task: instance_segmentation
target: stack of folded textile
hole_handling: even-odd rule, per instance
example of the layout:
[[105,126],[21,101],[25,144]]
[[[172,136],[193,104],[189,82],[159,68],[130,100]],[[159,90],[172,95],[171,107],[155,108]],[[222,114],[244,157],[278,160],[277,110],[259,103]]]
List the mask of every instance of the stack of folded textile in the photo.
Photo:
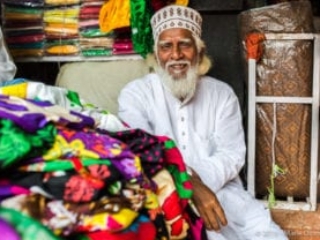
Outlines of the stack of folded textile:
[[4,0],[3,15],[3,30],[7,44],[11,54],[14,58],[19,57],[38,57],[43,55],[44,51],[45,34],[44,33],[42,17],[44,4],[43,0]]
[[45,50],[47,55],[77,55],[79,52],[79,31],[78,20],[80,5],[80,0],[69,0],[65,1],[59,0],[45,0],[45,9],[43,19],[45,24],[46,44]]
[[123,28],[116,29],[114,30],[116,34],[113,47],[113,55],[129,54],[133,54],[136,53],[133,47],[133,42],[131,36],[131,29],[125,27]]
[[107,239],[122,240],[187,239],[200,240],[191,231],[199,219],[193,215],[189,204],[192,193],[192,189],[181,154],[172,140],[166,137],[151,135],[139,129],[132,129],[123,124],[116,116],[84,102],[77,93],[69,90],[40,83],[23,80],[0,88],[0,226],[1,234],[12,239],[35,239],[56,240],[61,239],[84,240]]
[[99,15],[101,8],[105,1],[103,0],[82,0],[79,17],[80,37],[80,47],[82,55],[86,57],[103,56],[108,56],[112,54],[112,48],[114,40],[113,31],[107,32],[101,32],[99,25]]

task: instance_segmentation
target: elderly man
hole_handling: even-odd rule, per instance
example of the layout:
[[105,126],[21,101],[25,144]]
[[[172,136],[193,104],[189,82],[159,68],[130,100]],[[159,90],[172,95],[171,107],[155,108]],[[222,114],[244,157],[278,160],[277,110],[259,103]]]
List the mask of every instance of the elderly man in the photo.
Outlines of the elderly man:
[[269,210],[253,197],[244,189],[239,176],[239,172],[244,165],[246,152],[242,122],[241,110],[235,93],[226,83],[205,75],[211,66],[211,62],[205,53],[205,45],[201,39],[201,25],[202,19],[199,13],[191,8],[175,5],[170,5],[157,11],[151,20],[155,43],[154,50],[155,55],[154,66],[155,72],[129,83],[121,92],[119,98],[119,117],[133,128],[139,128],[156,135],[166,135],[175,140],[189,169],[192,183],[194,187],[193,202],[205,224],[208,238],[216,240],[222,239],[226,240],[263,239],[268,240],[287,239],[286,235],[271,219]]
[[12,80],[14,77],[16,73],[17,68],[8,52],[6,44],[4,38],[1,28],[0,29],[0,83],[4,82],[5,81]]

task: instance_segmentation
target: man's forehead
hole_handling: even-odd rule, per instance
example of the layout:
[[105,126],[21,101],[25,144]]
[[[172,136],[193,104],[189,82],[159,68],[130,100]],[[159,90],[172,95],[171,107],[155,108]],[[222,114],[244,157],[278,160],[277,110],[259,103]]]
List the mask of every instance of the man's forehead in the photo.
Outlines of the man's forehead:
[[188,37],[165,37],[161,39],[161,37],[158,42],[160,43],[158,44],[161,44],[173,42],[192,42],[192,38]]
[[158,40],[160,41],[165,40],[169,40],[169,39],[173,40],[186,39],[192,40],[192,33],[189,31],[185,29],[181,29],[178,28],[174,29],[169,29],[162,32],[159,36]]

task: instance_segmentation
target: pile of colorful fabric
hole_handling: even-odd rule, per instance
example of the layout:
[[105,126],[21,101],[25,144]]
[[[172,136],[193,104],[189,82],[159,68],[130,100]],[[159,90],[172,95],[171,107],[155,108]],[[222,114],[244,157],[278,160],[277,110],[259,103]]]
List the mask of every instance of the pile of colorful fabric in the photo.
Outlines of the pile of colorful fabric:
[[105,1],[103,0],[82,0],[79,17],[80,39],[80,47],[82,55],[86,57],[104,56],[108,56],[112,55],[112,49],[114,40],[114,36],[112,31],[106,32],[101,31],[99,24],[99,14],[102,7]]
[[80,0],[60,1],[62,0],[45,0],[45,9],[43,19],[45,25],[46,41],[46,46],[45,50],[48,55],[75,55],[79,53],[79,37],[78,20],[80,5]]
[[136,240],[175,239],[204,239],[194,231],[202,223],[194,213],[190,204],[192,188],[180,153],[172,140],[164,136],[153,136],[139,129],[132,129],[125,125],[115,116],[84,101],[77,93],[61,88],[23,79],[16,79],[0,88],[0,226],[1,234],[12,239],[77,239],[81,240],[106,239]]
[[2,24],[4,34],[6,38],[6,42],[10,50],[11,55],[14,57],[41,57],[44,53],[44,49],[45,37],[42,19],[43,11],[43,7],[44,3],[43,0],[30,0],[26,1],[18,0],[6,0],[2,1],[5,5],[3,9]]

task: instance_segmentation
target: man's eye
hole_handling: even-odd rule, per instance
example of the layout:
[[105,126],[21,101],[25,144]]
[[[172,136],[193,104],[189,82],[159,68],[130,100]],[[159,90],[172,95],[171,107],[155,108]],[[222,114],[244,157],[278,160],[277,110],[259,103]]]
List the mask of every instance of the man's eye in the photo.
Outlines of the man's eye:
[[187,42],[183,42],[178,45],[182,48],[187,48],[191,47],[191,43]]
[[167,50],[171,49],[171,45],[169,44],[164,44],[159,47],[163,50]]

